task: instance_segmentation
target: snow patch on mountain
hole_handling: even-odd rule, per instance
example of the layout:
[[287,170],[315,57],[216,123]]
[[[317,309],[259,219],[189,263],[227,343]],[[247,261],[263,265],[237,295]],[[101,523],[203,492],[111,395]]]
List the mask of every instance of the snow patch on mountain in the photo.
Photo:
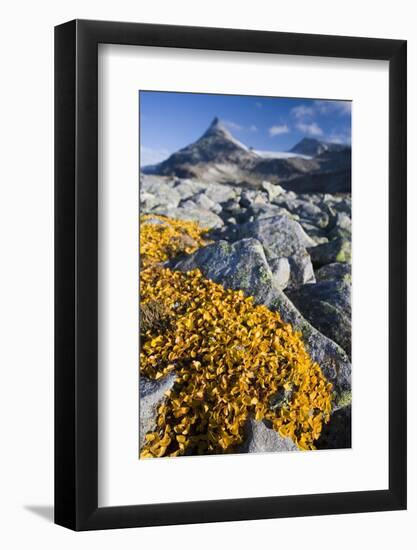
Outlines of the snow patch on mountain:
[[293,158],[297,157],[300,158],[309,159],[313,158],[311,156],[294,153],[290,152],[282,151],[269,151],[253,150],[257,155],[263,158],[279,158],[277,159]]

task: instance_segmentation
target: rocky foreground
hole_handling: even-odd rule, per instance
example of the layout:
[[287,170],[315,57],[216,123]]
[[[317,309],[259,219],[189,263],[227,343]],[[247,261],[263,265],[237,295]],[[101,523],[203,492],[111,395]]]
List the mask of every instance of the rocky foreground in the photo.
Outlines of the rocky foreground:
[[[312,408],[307,412],[306,422],[312,424],[308,435],[315,444],[304,447],[321,449],[350,447],[351,357],[351,200],[350,194],[297,193],[285,190],[277,184],[263,181],[259,189],[243,189],[238,185],[201,182],[195,179],[141,174],[141,215],[147,214],[146,224],[165,224],[161,215],[168,219],[193,221],[206,230],[204,247],[192,233],[184,234],[182,245],[168,260],[159,262],[166,269],[178,274],[197,273],[227,290],[242,291],[243,295],[253,297],[253,306],[264,305],[270,313],[277,312],[280,319],[298,333],[309,358],[318,365],[325,381],[331,388],[331,409],[327,415],[327,404],[319,414]],[[248,407],[229,435],[234,444],[227,445],[227,452],[258,452],[299,450],[307,440],[296,425],[295,433],[279,422],[275,425],[269,409],[279,410],[293,400],[293,394],[299,387],[299,383],[295,388],[290,385],[276,392],[274,403],[254,404],[253,410],[264,412],[252,416]],[[140,442],[142,448],[152,440],[169,436],[148,435],[157,432],[158,416],[170,390],[175,387],[175,373],[168,370],[153,380],[142,372],[140,379]],[[186,438],[182,431],[179,436],[180,446]]]

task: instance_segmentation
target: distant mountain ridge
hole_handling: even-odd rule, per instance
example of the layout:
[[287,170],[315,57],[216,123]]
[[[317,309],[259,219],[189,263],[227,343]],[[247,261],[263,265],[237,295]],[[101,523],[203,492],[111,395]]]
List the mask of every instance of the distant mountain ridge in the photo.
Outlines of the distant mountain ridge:
[[292,148],[288,157],[263,156],[262,153],[249,148],[234,137],[221,121],[216,116],[209,127],[198,140],[172,154],[169,158],[158,164],[141,168],[143,173],[186,178],[196,178],[204,182],[227,183],[252,188],[259,188],[265,180],[282,185],[285,189],[292,189],[298,192],[350,192],[351,182],[350,147],[337,144],[332,144],[308,138],[304,138]]
[[290,152],[314,157],[322,154],[327,151],[334,152],[338,152],[351,148],[347,145],[322,141],[312,138],[304,138],[289,150]]

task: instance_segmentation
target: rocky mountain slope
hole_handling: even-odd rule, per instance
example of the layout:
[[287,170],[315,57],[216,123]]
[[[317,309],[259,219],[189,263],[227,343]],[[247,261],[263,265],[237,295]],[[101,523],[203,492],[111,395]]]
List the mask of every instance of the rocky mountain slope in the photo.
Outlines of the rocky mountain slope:
[[267,156],[250,149],[234,138],[217,117],[215,118],[205,133],[195,142],[171,155],[168,159],[156,165],[142,168],[144,173],[149,174],[187,178],[195,178],[204,183],[224,183],[252,189],[260,189],[264,180],[280,185],[285,189],[293,190],[299,193],[308,192],[350,192],[351,184],[351,176],[350,147],[308,139],[304,139],[291,149],[291,155],[286,158],[274,157],[270,152]]

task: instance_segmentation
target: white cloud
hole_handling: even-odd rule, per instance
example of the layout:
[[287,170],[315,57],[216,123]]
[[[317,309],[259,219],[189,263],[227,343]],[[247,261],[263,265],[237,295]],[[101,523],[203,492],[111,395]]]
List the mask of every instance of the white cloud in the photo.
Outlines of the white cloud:
[[225,127],[232,131],[239,131],[243,130],[243,126],[233,121],[227,120],[223,120],[222,122]]
[[312,136],[322,136],[323,132],[316,122],[309,123],[299,122],[296,126],[297,129],[307,135]]
[[239,132],[243,131],[248,132],[257,132],[258,130],[257,126],[253,124],[249,126],[246,126],[242,125],[230,120],[224,120],[222,122],[225,127],[233,133],[234,132]]
[[350,115],[351,111],[351,101],[333,100],[315,100],[314,104],[318,112],[323,115],[333,114],[346,115]]
[[351,140],[350,132],[346,131],[347,132],[342,132],[338,133],[334,132],[327,136],[326,141],[337,144],[350,144]]
[[269,133],[271,137],[273,137],[278,135],[285,134],[290,132],[290,130],[287,124],[283,124],[281,125],[276,125],[269,128]]
[[291,113],[295,118],[300,119],[308,118],[314,116],[314,109],[311,107],[310,107],[303,104],[300,105],[295,107],[291,109]]
[[170,153],[169,151],[163,148],[154,148],[143,146],[141,146],[140,151],[140,162],[141,166],[153,165],[163,161],[169,157]]
[[343,144],[344,142],[343,137],[339,135],[332,135],[328,137],[327,140],[330,143],[339,144]]

